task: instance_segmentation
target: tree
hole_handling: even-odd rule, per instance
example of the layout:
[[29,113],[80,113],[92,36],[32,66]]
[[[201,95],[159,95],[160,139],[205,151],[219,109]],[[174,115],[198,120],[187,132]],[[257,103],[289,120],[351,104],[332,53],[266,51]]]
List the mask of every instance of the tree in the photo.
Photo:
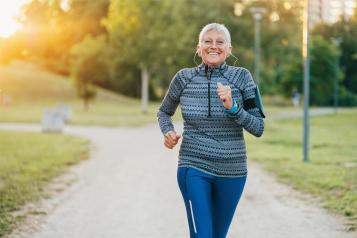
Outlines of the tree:
[[65,75],[69,75],[69,68],[70,50],[74,44],[78,43],[83,40],[86,35],[96,35],[104,33],[106,29],[101,25],[101,20],[107,13],[109,0],[99,0],[95,1],[83,0],[77,0],[67,1],[71,4],[67,8],[63,7],[63,0],[31,0],[23,6],[21,15],[18,17],[24,28],[6,41],[2,47],[2,55],[0,60],[7,62],[14,58],[20,58],[31,61],[44,66],[52,71]]
[[106,50],[107,40],[105,36],[101,35],[102,36],[94,37],[88,36],[80,43],[74,46],[71,51],[72,60],[71,75],[75,79],[78,93],[79,97],[83,99],[84,105],[84,109],[88,110],[90,101],[94,99],[96,95],[96,87],[93,85],[99,85],[109,81],[110,75],[107,61],[109,57],[108,56]]
[[[311,41],[311,58],[310,93],[310,101],[312,105],[332,105],[333,99],[334,81],[336,78],[340,81],[342,74],[336,62],[340,54],[336,46],[325,40],[320,36],[314,36]],[[303,78],[302,65],[302,61],[299,60],[284,68],[282,84],[283,93],[287,96],[291,96],[291,93],[295,90],[302,93]]]
[[[137,75],[142,75],[142,78],[147,80],[151,77],[155,78],[159,78],[162,70],[166,71],[169,70],[171,65],[176,63],[175,56],[180,55],[180,50],[187,40],[184,29],[187,28],[178,11],[182,2],[179,1],[175,2],[168,0],[163,1],[151,0],[113,0],[110,5],[108,17],[105,21],[112,48],[116,52],[120,52],[114,60],[113,75],[116,75],[117,80],[124,81],[133,85],[140,85]],[[135,96],[141,95],[137,90],[130,92],[121,90],[121,92]]]
[[340,64],[344,73],[344,77],[342,81],[342,85],[349,91],[357,95],[357,17],[355,16],[350,19],[346,21],[342,18],[336,23],[331,25],[323,24],[318,25],[314,30],[314,34],[317,34],[323,36],[325,40],[329,41],[333,38],[338,38],[341,40],[340,45],[341,55]]

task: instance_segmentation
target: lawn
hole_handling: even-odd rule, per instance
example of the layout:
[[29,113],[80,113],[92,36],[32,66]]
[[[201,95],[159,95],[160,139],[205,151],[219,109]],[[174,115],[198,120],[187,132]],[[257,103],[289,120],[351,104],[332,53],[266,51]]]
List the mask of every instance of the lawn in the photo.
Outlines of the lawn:
[[36,200],[45,195],[44,187],[49,181],[63,172],[65,168],[82,160],[88,158],[89,144],[86,140],[72,136],[57,134],[45,134],[25,132],[10,132],[0,131],[0,228],[0,237],[10,230],[17,220],[23,217],[14,217],[13,212],[21,208],[25,203]]
[[357,145],[356,141],[357,135],[357,109],[339,111],[338,115],[332,115],[312,118],[310,130],[310,160],[307,162],[303,162],[302,155],[302,121],[299,119],[294,120],[272,121],[266,125],[266,131],[261,139],[257,139],[247,134],[247,145],[249,158],[259,162],[269,171],[276,175],[282,181],[290,185],[299,190],[312,194],[320,199],[322,206],[348,217],[350,229],[357,229]]
[[97,88],[97,97],[90,105],[89,110],[85,110],[83,106],[83,102],[77,97],[75,85],[72,79],[54,74],[34,66],[26,67],[21,67],[20,71],[17,66],[0,66],[0,96],[10,95],[10,102],[8,106],[2,106],[0,101],[0,122],[12,122],[39,123],[43,113],[47,110],[51,110],[58,105],[68,105],[71,109],[72,118],[70,124],[113,126],[136,126],[156,121],[156,115],[160,102],[151,102],[147,114],[141,113],[141,104],[140,100],[127,97],[101,88]]

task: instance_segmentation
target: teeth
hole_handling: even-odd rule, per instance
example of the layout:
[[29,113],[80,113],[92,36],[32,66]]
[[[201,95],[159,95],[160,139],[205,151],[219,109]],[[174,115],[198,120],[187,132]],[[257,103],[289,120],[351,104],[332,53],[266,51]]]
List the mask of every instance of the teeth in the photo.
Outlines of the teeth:
[[209,53],[209,55],[218,55],[218,53]]

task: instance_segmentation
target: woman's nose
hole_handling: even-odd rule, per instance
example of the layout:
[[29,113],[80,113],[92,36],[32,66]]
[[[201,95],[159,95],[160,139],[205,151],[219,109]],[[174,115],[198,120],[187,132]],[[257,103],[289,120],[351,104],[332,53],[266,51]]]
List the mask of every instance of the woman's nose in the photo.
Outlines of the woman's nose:
[[216,42],[212,42],[210,46],[210,48],[215,48],[213,49],[217,48],[217,43]]

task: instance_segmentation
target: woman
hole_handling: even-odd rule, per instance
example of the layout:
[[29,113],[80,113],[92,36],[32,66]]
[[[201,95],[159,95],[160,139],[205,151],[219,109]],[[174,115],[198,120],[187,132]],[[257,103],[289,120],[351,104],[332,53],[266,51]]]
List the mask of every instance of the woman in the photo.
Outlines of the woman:
[[232,50],[230,33],[224,25],[215,23],[204,26],[199,35],[199,41],[196,52],[202,59],[202,63],[194,68],[186,68],[179,71],[172,80],[158,112],[158,119],[160,127],[164,135],[164,145],[170,149],[174,148],[181,137],[175,130],[171,118],[180,104],[184,123],[183,141],[180,148],[177,175],[179,187],[185,203],[191,238],[222,238],[226,237],[227,233],[246,181],[247,172],[246,151],[243,135],[243,128],[250,133],[258,137],[262,135],[264,128],[263,111],[258,90],[249,71],[245,68],[229,66],[225,63],[226,58],[230,55]]

